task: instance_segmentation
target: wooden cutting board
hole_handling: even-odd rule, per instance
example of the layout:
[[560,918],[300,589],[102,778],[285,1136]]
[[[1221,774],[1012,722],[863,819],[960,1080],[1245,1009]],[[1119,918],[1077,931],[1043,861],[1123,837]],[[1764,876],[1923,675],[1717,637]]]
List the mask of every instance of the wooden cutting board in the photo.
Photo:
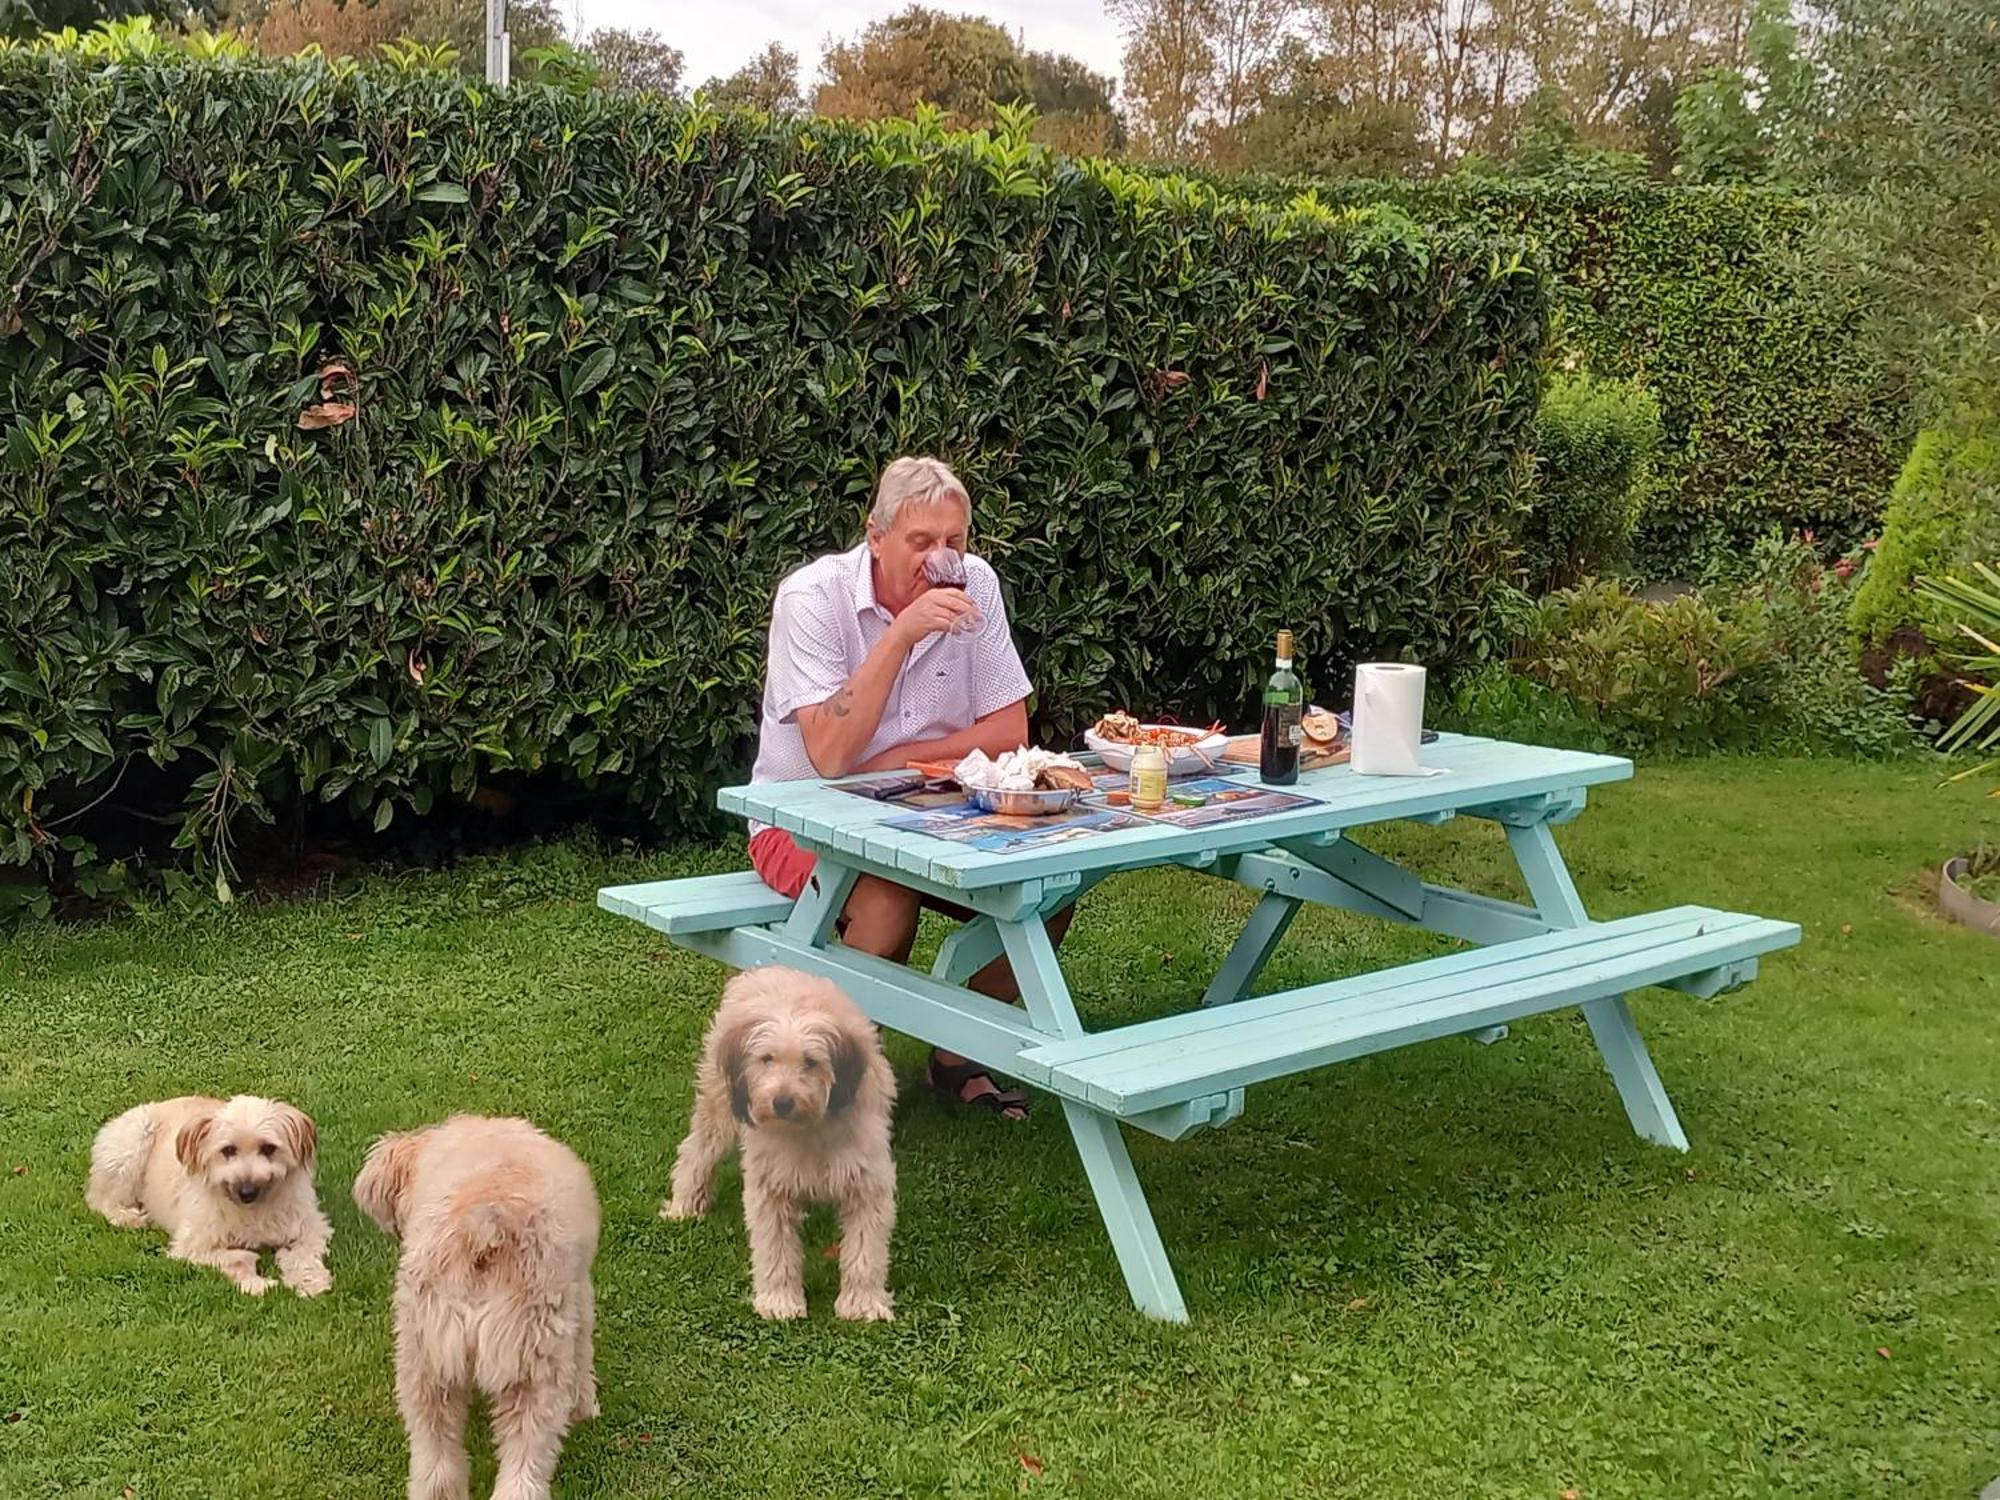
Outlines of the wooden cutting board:
[[[1323,750],[1313,747],[1310,742],[1302,749],[1299,762],[1301,771],[1315,770],[1346,763],[1350,756],[1350,743],[1343,738],[1330,749]],[[1220,757],[1225,762],[1255,766],[1260,762],[1260,735],[1251,734],[1231,737]]]

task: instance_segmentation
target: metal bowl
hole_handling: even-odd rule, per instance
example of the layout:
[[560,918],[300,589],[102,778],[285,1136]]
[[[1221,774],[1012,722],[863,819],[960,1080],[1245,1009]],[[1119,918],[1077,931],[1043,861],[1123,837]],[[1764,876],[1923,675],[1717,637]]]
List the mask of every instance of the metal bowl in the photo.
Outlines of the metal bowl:
[[1082,793],[1078,790],[1065,788],[1045,790],[994,790],[967,788],[968,800],[978,809],[991,813],[1022,816],[1049,815],[1065,811],[1073,806]]

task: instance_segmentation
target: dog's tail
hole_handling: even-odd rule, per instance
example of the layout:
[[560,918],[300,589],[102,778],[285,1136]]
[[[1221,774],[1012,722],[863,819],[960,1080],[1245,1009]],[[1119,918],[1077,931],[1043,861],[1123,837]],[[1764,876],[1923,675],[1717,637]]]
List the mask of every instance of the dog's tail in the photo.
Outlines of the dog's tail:
[[138,1105],[105,1124],[93,1142],[85,1199],[90,1207],[118,1225],[141,1223],[145,1218],[139,1208],[144,1174],[158,1126],[151,1105]]

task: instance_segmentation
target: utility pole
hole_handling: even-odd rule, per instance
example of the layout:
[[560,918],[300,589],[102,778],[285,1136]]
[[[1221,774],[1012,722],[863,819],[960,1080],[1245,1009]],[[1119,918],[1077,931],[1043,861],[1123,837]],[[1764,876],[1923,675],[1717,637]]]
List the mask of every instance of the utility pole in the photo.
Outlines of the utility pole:
[[486,0],[485,75],[489,84],[505,88],[510,79],[510,38],[506,28],[506,0]]

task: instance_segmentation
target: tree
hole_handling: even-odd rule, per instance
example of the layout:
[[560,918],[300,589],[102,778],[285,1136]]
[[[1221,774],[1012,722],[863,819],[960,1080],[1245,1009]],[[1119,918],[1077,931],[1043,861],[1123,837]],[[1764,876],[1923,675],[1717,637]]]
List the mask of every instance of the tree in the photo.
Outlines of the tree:
[[817,113],[841,118],[870,119],[907,114],[917,102],[938,106],[951,126],[974,127],[992,123],[995,106],[1028,102],[1037,110],[1033,139],[1072,154],[1101,154],[1123,147],[1125,130],[1111,102],[1112,83],[1071,56],[1052,53],[1023,54],[1005,30],[978,17],[953,17],[918,6],[869,26],[858,38],[829,50],[813,106]]
[[1877,311],[1874,330],[1889,353],[1925,382],[1932,404],[1963,408],[1988,430],[2000,429],[2000,194],[2000,34],[1990,0],[1828,0],[1812,49],[1824,88],[1821,123],[1810,140],[1792,139],[1785,149],[1844,196],[1828,222],[1827,261],[1861,286]]
[[1109,0],[1107,9],[1124,31],[1123,80],[1129,106],[1131,127],[1142,151],[1167,160],[1183,159],[1191,153],[1215,68],[1212,0]]
[[1113,82],[1068,54],[1037,52],[1024,55],[1029,98],[1037,112],[1032,138],[1057,150],[1076,155],[1102,155],[1122,151],[1127,143],[1124,125],[1113,103]]
[[1237,127],[1255,106],[1270,81],[1272,68],[1296,14],[1295,0],[1211,0],[1207,8],[1210,49],[1214,58],[1209,101],[1213,127],[1226,131]]
[[917,5],[868,26],[857,39],[833,46],[821,62],[822,79],[813,103],[816,114],[862,120],[906,115],[916,103],[930,103],[943,111],[948,124],[961,127],[988,123],[994,104],[1019,102],[1029,94],[1027,64],[1007,32],[990,22],[973,17],[953,17]]
[[774,41],[735,73],[725,78],[711,78],[702,90],[717,104],[754,109],[773,116],[797,115],[805,113],[806,103],[799,86],[799,61],[797,55]]
[[[460,71],[483,76],[485,61],[485,0],[274,0],[255,27],[257,49],[269,55],[293,54],[315,44],[332,56],[370,56],[383,44],[406,36],[430,45],[447,45],[455,50]],[[529,52],[550,48],[564,40],[564,26],[552,0],[508,0],[508,24],[514,58],[523,59]],[[534,66],[530,63],[516,68],[518,76],[533,77]]]
[[215,0],[0,0],[0,35],[26,39],[45,31],[58,31],[68,27],[84,32],[102,21],[147,16],[167,26],[177,27],[193,21],[210,26],[219,19]]
[[1314,52],[1301,39],[1291,38],[1282,45],[1267,72],[1267,81],[1254,110],[1231,131],[1214,133],[1209,141],[1210,155],[1218,164],[1285,176],[1386,178],[1409,175],[1420,168],[1426,156],[1413,115],[1394,106],[1348,100],[1335,81],[1341,70],[1338,60]]
[[270,56],[293,55],[315,44],[329,56],[372,56],[383,43],[394,41],[410,30],[411,8],[408,0],[275,0],[256,27],[254,38],[258,50]]
[[635,32],[617,28],[601,28],[591,33],[581,50],[598,68],[602,87],[629,92],[648,92],[671,97],[678,96],[685,61],[684,54],[651,30]]
[[1695,184],[1768,180],[1782,171],[1780,161],[1801,161],[1816,130],[1817,84],[1811,65],[1799,56],[1797,33],[1786,0],[1754,0],[1745,42],[1745,68],[1711,67],[1675,101],[1673,119],[1678,141],[1676,175]]

